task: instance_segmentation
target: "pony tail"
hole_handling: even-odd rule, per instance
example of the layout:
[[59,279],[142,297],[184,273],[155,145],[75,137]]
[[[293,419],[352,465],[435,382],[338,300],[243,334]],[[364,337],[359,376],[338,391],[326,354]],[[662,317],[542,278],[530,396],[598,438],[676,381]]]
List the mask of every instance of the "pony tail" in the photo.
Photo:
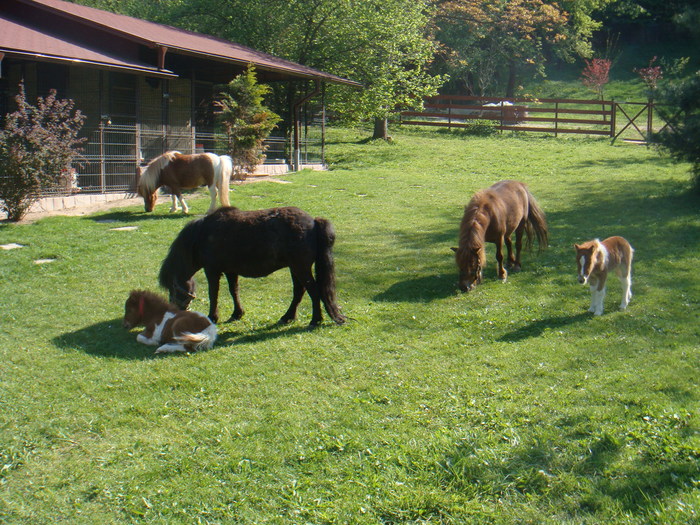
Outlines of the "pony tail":
[[537,203],[532,195],[528,190],[528,198],[529,208],[528,217],[526,225],[527,241],[527,249],[531,249],[535,236],[537,237],[538,245],[538,251],[541,251],[547,247],[548,243],[548,228],[546,218],[544,212]]
[[335,291],[335,272],[334,261],[332,250],[335,240],[335,232],[332,225],[328,220],[321,218],[315,218],[315,228],[317,240],[317,249],[315,267],[316,279],[321,299],[328,314],[337,324],[342,324],[346,321],[346,317],[340,313],[340,309],[337,303]]
[[229,184],[233,169],[233,162],[231,157],[227,155],[221,155],[219,158],[219,163],[217,169],[219,178],[218,181],[219,198],[222,206],[230,206],[229,193]]

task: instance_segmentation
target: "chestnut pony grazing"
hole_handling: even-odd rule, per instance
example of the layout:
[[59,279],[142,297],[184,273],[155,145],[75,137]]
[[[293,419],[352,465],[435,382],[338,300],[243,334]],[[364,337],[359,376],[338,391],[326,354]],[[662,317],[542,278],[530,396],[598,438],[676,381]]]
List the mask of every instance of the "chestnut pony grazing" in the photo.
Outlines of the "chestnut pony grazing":
[[131,292],[125,304],[125,313],[123,324],[125,328],[130,329],[136,326],[145,326],[144,330],[137,336],[137,341],[144,344],[158,346],[156,353],[182,352],[210,349],[213,345],[217,336],[216,326],[204,315],[196,312],[184,311],[169,303],[163,298],[151,292],[135,290]]
[[620,309],[625,310],[632,296],[631,287],[631,276],[632,262],[634,250],[625,238],[618,236],[613,236],[601,241],[597,239],[574,245],[578,268],[578,279],[579,283],[590,286],[591,296],[591,305],[588,311],[601,316],[604,309],[604,300],[606,292],[606,284],[607,274],[614,270],[622,285],[622,300],[620,304]]
[[[466,207],[460,227],[459,246],[451,249],[456,252],[456,262],[459,269],[459,287],[461,291],[471,291],[482,279],[482,270],[486,263],[485,252],[485,242],[495,243],[498,268],[498,276],[504,283],[507,278],[507,272],[504,267],[502,245],[506,244],[509,265],[512,271],[519,271],[521,267],[521,253],[523,233],[527,234],[527,249],[533,244],[533,236],[537,237],[540,250],[547,246],[548,230],[545,215],[525,185],[519,182],[506,180],[499,182],[484,190],[477,192]],[[514,231],[516,236],[515,245],[515,257],[513,257],[511,235]]]
[[172,201],[171,212],[177,211],[179,202],[184,213],[188,214],[188,208],[182,196],[181,189],[192,189],[206,185],[209,190],[211,201],[207,214],[212,213],[216,207],[217,192],[222,206],[229,206],[229,182],[232,172],[232,159],[228,156],[221,156],[209,153],[186,155],[176,151],[169,151],[152,160],[140,175],[137,187],[137,194],[144,198],[145,212],[151,212],[154,208],[156,201],[156,190],[162,186],[167,186],[172,192]]
[[[186,310],[194,295],[194,282],[191,277],[203,267],[208,282],[210,307],[209,319],[218,322],[218,294],[221,275],[226,275],[235,310],[229,320],[239,319],[245,314],[238,297],[238,276],[261,278],[287,266],[290,270],[293,286],[293,297],[290,306],[279,322],[288,323],[295,319],[297,308],[306,290],[311,298],[312,306],[311,328],[321,323],[322,317],[320,304],[323,303],[328,314],[339,325],[347,320],[340,312],[335,296],[335,275],[332,248],[335,241],[335,232],[330,222],[322,218],[314,218],[298,208],[288,207],[249,211],[243,211],[233,207],[222,207],[211,214],[191,222],[184,227],[173,242],[160,270],[159,279],[160,285],[170,291],[170,301]],[[315,278],[311,271],[315,264]]]

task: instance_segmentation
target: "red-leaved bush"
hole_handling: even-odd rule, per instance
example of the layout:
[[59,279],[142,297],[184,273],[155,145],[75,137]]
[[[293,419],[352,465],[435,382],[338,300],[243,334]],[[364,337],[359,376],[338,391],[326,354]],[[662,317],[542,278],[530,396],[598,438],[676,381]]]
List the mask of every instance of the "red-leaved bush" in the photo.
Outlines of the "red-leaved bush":
[[606,59],[595,58],[591,60],[586,60],[586,66],[583,70],[581,80],[583,84],[596,92],[601,99],[603,98],[603,86],[609,82],[609,72],[612,64],[611,60]]
[[641,79],[652,93],[656,90],[658,83],[663,77],[663,72],[661,66],[652,66],[658,57],[654,56],[650,61],[648,67],[644,68],[634,69],[634,72],[638,73]]
[[24,84],[20,83],[19,93],[15,98],[18,108],[15,112],[7,114],[0,121],[3,125],[0,131],[0,210],[5,211],[10,220],[20,220],[31,206],[40,196],[41,190],[57,185],[70,169],[72,161],[79,155],[78,147],[84,140],[77,137],[86,117],[78,110],[74,110],[74,102],[69,99],[57,99],[55,90],[50,90],[48,97],[38,97],[36,106],[29,104],[26,99]]

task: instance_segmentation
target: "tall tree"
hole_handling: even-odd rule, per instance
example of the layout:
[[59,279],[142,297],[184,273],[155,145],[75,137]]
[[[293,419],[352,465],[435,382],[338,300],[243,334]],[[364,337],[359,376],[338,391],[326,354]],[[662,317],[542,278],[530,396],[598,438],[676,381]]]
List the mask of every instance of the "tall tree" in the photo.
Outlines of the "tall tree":
[[[381,136],[388,116],[402,108],[415,107],[427,94],[434,94],[445,78],[427,72],[436,47],[429,33],[429,0],[179,0],[167,3],[154,0],[124,0],[124,4],[110,0],[80,0],[97,6],[101,3],[108,8],[134,16],[149,16],[155,20],[176,26],[222,37],[280,57],[358,81],[364,85],[364,90],[334,87],[329,88],[329,107],[346,119],[376,119],[381,125],[376,128]],[[144,5],[142,14],[132,11],[137,3]]]
[[[672,125],[663,132],[654,136],[657,142],[677,160],[688,161],[691,165],[693,188],[696,194],[700,197],[700,142],[698,138],[700,134],[700,71],[683,80],[672,83],[662,89],[660,95],[660,100],[678,112],[678,119],[671,118]],[[669,111],[668,106],[664,110]]]
[[543,52],[545,43],[554,44],[567,38],[566,29],[569,15],[554,4],[549,4],[541,0],[448,0],[439,4],[436,21],[440,30],[438,36],[445,46],[451,68],[459,73],[469,91],[483,95],[493,91],[499,83],[499,77],[506,79],[505,96],[514,96],[517,78],[528,68],[534,73],[543,72],[544,62]]
[[335,41],[330,49],[336,52],[328,56],[325,68],[332,72],[352,78],[362,83],[365,88],[361,91],[338,87],[331,90],[331,107],[347,119],[353,120],[372,118],[375,124],[373,138],[387,138],[387,121],[390,116],[400,110],[419,107],[424,97],[435,94],[446,78],[441,75],[431,75],[427,68],[433,59],[436,45],[427,32],[429,22],[426,3],[420,0],[367,0],[353,3],[353,8],[346,20],[339,19],[332,34]]
[[478,94],[493,94],[502,89],[507,97],[514,96],[518,81],[524,78],[543,75],[546,61],[552,58],[569,61],[578,56],[588,57],[592,55],[590,41],[593,32],[601,26],[592,17],[593,12],[612,0],[442,0],[437,3],[436,23],[438,30],[437,37],[443,44],[442,51],[446,70],[454,78],[460,78],[463,89]]

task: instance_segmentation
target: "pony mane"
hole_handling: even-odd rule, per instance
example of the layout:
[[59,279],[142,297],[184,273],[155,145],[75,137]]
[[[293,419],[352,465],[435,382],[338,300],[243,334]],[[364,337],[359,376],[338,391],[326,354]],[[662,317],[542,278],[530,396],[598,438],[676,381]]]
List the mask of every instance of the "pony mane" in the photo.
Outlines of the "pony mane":
[[159,283],[161,287],[170,290],[176,279],[186,280],[190,278],[200,267],[195,266],[194,258],[194,249],[199,238],[201,228],[205,217],[191,221],[180,232],[171,245],[168,253],[161,266],[159,274]]
[[162,170],[171,162],[175,159],[176,155],[182,155],[179,151],[172,150],[174,151],[168,151],[150,161],[146,168],[141,175],[141,176],[137,185],[148,193],[152,193],[156,190],[159,177]]
[[146,301],[162,306],[166,308],[171,308],[170,303],[166,299],[159,295],[155,293],[145,290],[134,290],[130,293],[130,297],[135,297],[142,298]]
[[592,242],[595,247],[595,252],[602,254],[602,264],[605,268],[608,263],[609,255],[608,251],[604,244],[600,240],[599,238],[595,238]]
[[[465,208],[465,212],[460,225],[459,248],[468,248],[479,249],[481,254],[484,244],[484,225],[478,220],[482,211],[481,207],[485,196],[485,191],[478,191],[472,198],[469,203]],[[479,255],[483,258],[484,254]]]

